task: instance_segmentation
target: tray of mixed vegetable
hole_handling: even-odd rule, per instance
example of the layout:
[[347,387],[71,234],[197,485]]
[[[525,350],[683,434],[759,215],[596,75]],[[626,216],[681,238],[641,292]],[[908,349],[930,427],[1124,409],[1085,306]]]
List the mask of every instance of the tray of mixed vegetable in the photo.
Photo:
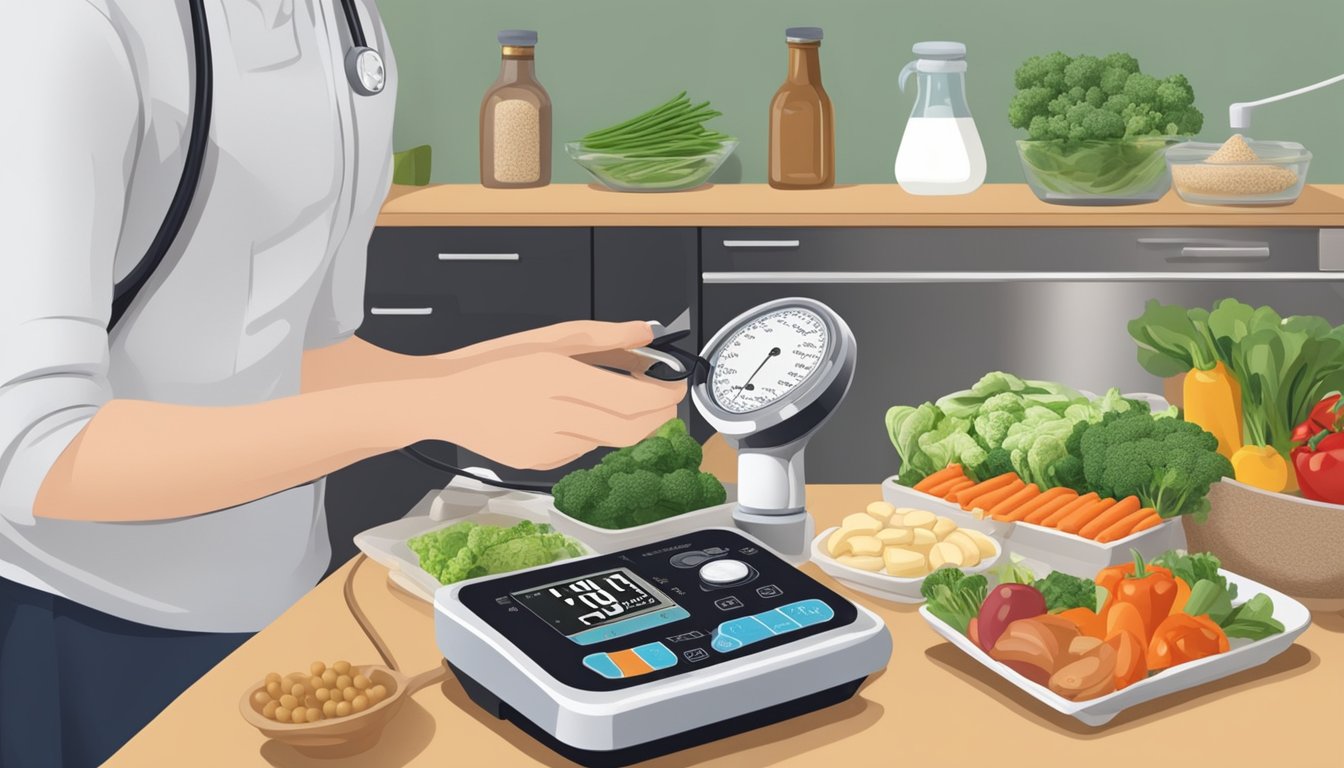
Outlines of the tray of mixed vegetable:
[[1083,570],[1094,570],[1126,560],[1133,549],[1148,557],[1185,544],[1183,528],[1175,519],[1187,514],[1201,520],[1209,513],[1208,488],[1233,471],[1214,437],[1198,425],[1178,418],[1177,409],[1152,395],[1123,395],[1115,388],[1098,397],[1053,382],[1026,380],[1005,372],[991,372],[970,388],[918,406],[895,406],[886,413],[886,429],[901,459],[901,473],[883,483],[884,497],[894,505],[928,508],[1002,539],[1010,551]]
[[1133,560],[1082,577],[1018,559],[987,575],[970,575],[947,567],[927,576],[921,588],[927,601],[919,612],[934,630],[964,652],[1046,705],[1092,726],[1104,725],[1124,709],[1260,665],[1287,649],[1310,623],[1310,613],[1300,603],[1266,586],[1222,569],[1213,554],[1169,551],[1147,561],[1135,551]]

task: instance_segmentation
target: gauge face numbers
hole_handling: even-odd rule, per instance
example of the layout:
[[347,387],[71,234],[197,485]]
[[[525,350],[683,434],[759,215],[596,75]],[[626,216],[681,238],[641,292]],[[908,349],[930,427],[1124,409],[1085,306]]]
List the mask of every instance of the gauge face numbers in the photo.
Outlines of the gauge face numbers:
[[815,311],[799,307],[777,309],[755,319],[740,328],[725,340],[715,360],[710,382],[711,392],[718,406],[731,413],[749,413],[776,403],[793,393],[819,369],[825,358],[830,339],[826,323]]

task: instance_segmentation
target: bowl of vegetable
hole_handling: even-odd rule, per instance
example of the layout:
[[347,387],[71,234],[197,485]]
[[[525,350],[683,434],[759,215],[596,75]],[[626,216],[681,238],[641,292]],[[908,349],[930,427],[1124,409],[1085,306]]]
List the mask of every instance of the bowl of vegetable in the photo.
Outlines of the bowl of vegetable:
[[553,488],[554,504],[549,508],[551,525],[559,532],[579,540],[598,553],[606,553],[709,527],[732,527],[733,504],[729,502],[728,489],[713,475],[699,470],[703,455],[701,446],[689,434],[684,422],[675,418],[635,445],[608,453],[596,467],[576,470],[562,477]]
[[1160,79],[1141,71],[1137,60],[1125,53],[1113,53],[1103,57],[1057,53],[1028,58],[1013,75],[1017,91],[1009,106],[1010,125],[1027,131],[1029,138],[1016,143],[1027,182],[1039,199],[1054,204],[1108,205],[1145,203],[1160,199],[1172,183],[1165,156],[1169,147],[1202,130],[1203,114],[1194,107],[1194,93],[1187,78],[1179,74]]
[[812,559],[822,570],[842,584],[857,591],[894,602],[911,604],[925,601],[925,583],[947,578],[938,574],[940,570],[951,569],[970,574],[982,573],[995,565],[1002,554],[1001,544],[975,528],[963,528],[950,518],[923,509],[899,508],[885,501],[875,501],[863,511],[848,515],[840,525],[823,531],[812,543]]
[[567,154],[606,188],[628,192],[665,192],[691,189],[704,184],[732,153],[738,144],[735,138],[704,127],[703,123],[721,114],[706,102],[696,105],[683,92],[671,100],[629,120],[588,134],[580,140],[565,144]]

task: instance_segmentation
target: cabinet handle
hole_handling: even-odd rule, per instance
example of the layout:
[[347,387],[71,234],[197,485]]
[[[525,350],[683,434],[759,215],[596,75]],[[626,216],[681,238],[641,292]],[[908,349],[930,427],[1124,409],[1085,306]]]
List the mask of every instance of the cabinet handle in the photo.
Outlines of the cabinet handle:
[[1180,252],[1180,257],[1184,259],[1203,260],[1237,259],[1252,260],[1268,259],[1271,254],[1269,246],[1183,246]]
[[701,277],[705,284],[938,284],[1066,282],[1140,282],[1231,281],[1246,280],[1280,282],[1344,282],[1344,273],[1316,272],[998,272],[833,272],[827,271],[791,272],[777,271],[773,272],[706,272]]
[[800,246],[800,240],[723,240],[724,247],[729,248],[796,248]]
[[426,316],[431,315],[433,311],[433,307],[371,307],[369,311],[370,315],[387,316]]
[[454,261],[475,262],[498,261],[520,261],[520,254],[516,253],[440,253],[437,258],[441,261]]

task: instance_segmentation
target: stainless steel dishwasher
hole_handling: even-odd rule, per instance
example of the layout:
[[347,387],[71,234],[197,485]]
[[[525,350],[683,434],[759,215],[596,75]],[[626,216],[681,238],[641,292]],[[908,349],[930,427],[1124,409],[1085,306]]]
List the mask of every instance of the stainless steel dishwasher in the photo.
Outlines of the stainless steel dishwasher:
[[845,318],[858,339],[859,356],[854,387],[833,419],[812,442],[807,455],[808,479],[814,482],[874,482],[896,472],[900,463],[885,433],[883,417],[890,404],[918,404],[972,384],[987,371],[1006,370],[1027,378],[1056,380],[1086,390],[1161,391],[1162,383],[1138,366],[1135,346],[1125,327],[1151,301],[1209,306],[1224,296],[1274,308],[1284,314],[1318,314],[1337,324],[1344,320],[1344,231],[1309,228],[1244,229],[1240,228],[896,229],[837,228],[833,229],[702,229],[702,329],[714,329],[757,303],[785,296],[807,296],[827,303]]

